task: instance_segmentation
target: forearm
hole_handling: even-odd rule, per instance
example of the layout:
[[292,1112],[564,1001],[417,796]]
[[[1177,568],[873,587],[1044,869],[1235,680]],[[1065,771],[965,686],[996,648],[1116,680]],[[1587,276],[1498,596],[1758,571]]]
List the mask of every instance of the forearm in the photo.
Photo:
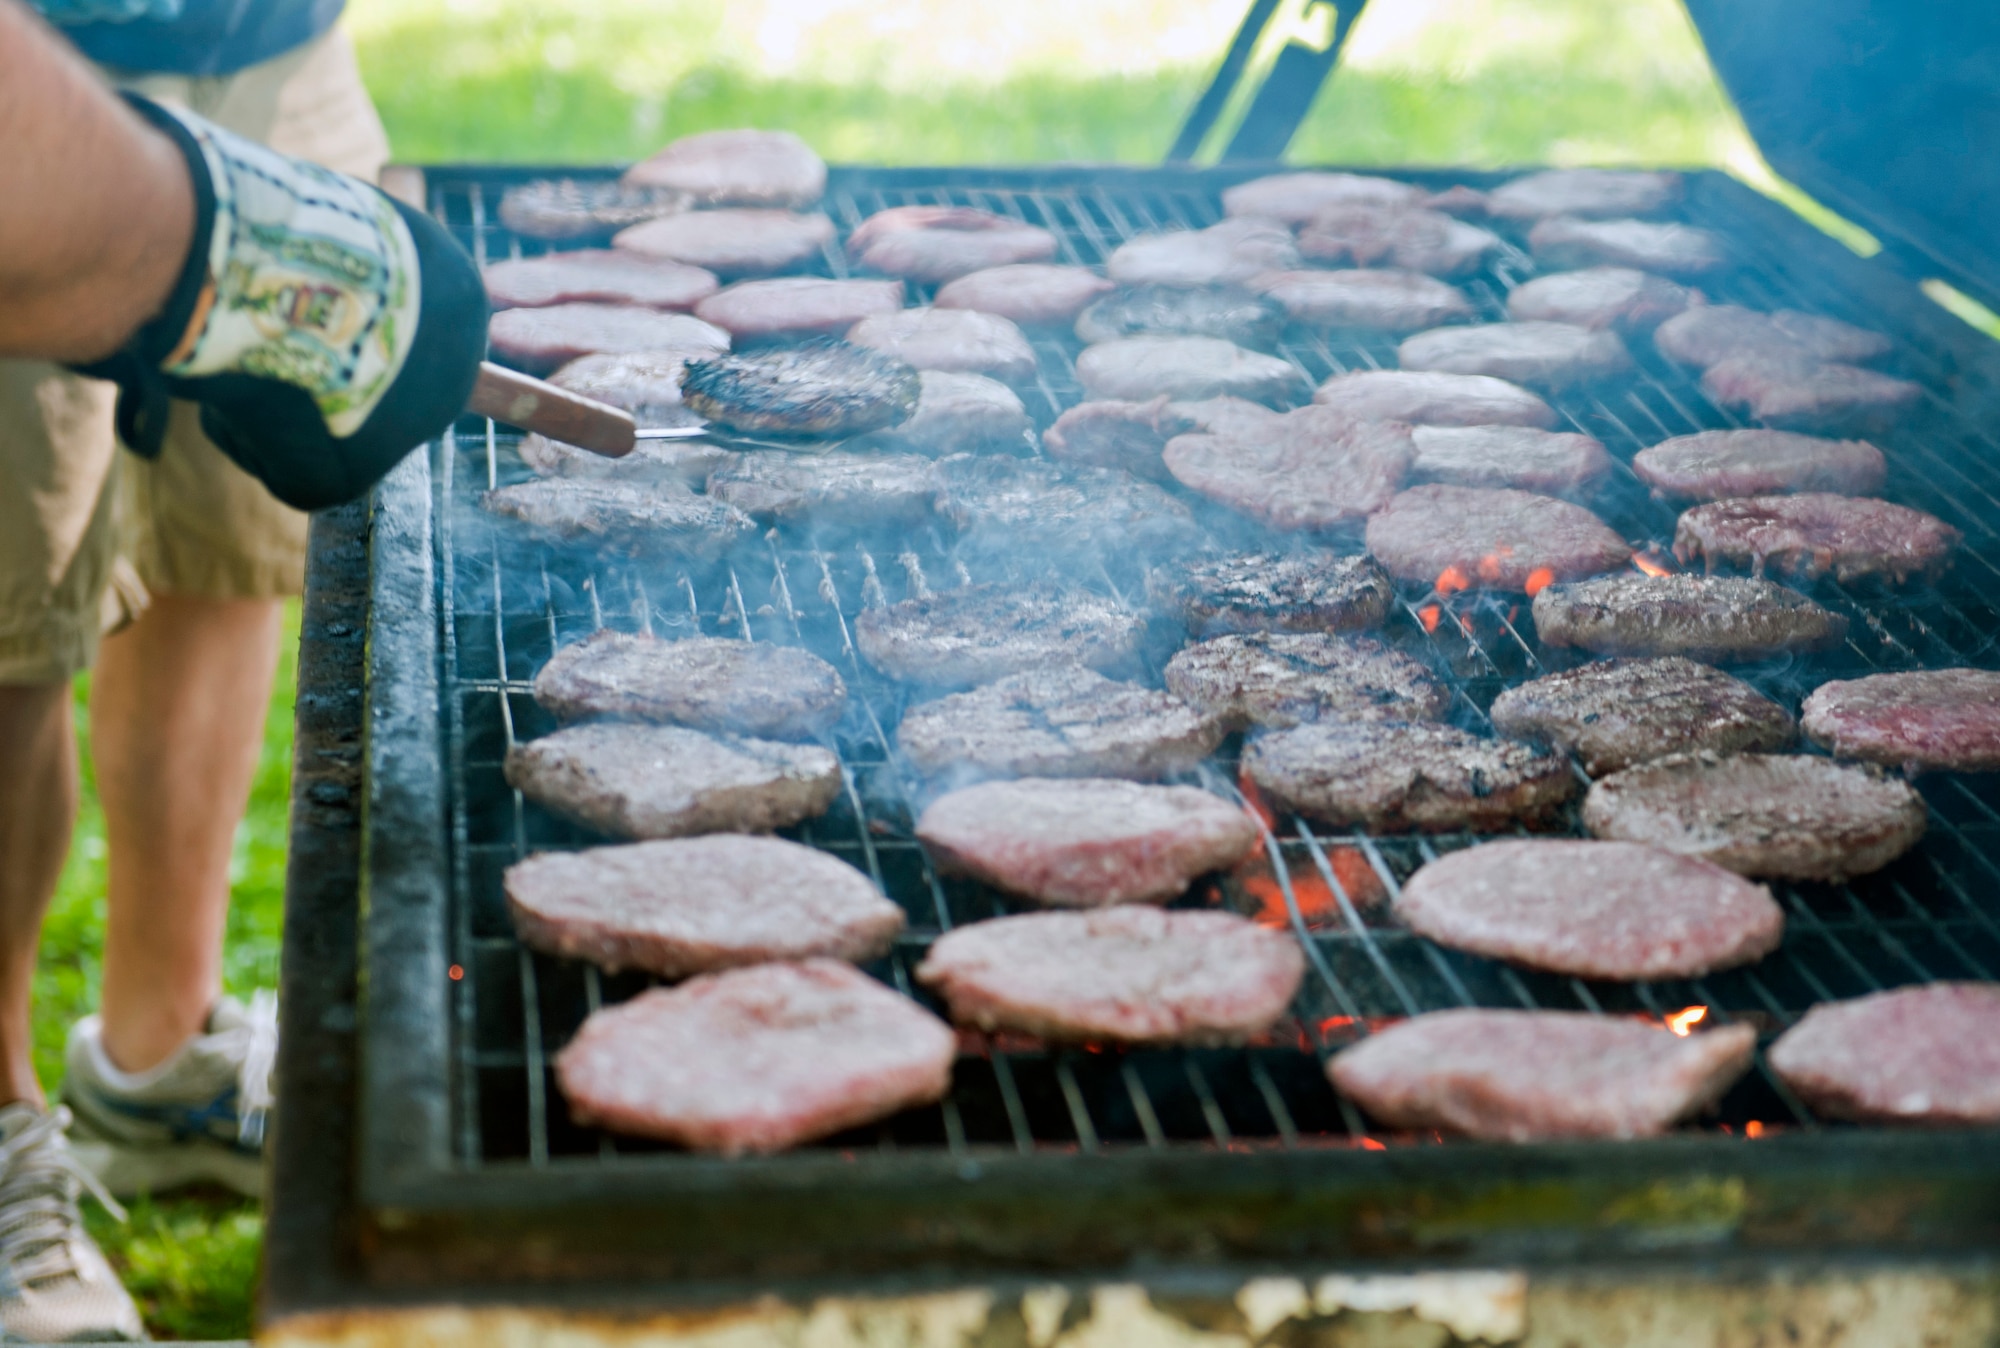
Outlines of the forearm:
[[185,263],[195,223],[195,199],[181,151],[114,97],[63,40],[16,0],[0,0],[0,178],[0,354],[87,363],[115,351],[164,304]]

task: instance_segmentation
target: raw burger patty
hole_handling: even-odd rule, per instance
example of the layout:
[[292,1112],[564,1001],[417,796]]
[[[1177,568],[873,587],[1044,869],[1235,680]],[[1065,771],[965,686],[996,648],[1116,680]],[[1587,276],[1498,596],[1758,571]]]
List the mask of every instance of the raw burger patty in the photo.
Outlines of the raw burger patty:
[[1366,371],[1330,377],[1314,394],[1314,403],[1339,409],[1358,419],[1403,421],[1415,425],[1457,426],[1520,425],[1550,430],[1558,423],[1555,411],[1542,398],[1510,382],[1489,376],[1407,371]]
[[1305,959],[1291,935],[1266,929],[1232,913],[1124,906],[1085,912],[1050,912],[1007,917],[956,928],[936,941],[917,970],[917,978],[947,1001],[954,1021],[989,1030],[1012,1030],[1053,1038],[1160,1044],[1235,1044],[1263,1031],[1285,1013],[1303,975]]
[[945,486],[939,509],[960,529],[960,550],[1015,561],[1032,549],[1051,554],[1098,550],[1122,556],[1180,551],[1200,538],[1188,506],[1155,485],[1115,469],[1061,466],[1051,462],[994,455],[957,455],[938,461]]
[[1367,548],[1396,579],[1434,585],[1445,572],[1455,567],[1465,582],[1495,589],[1525,591],[1530,584],[1588,576],[1627,564],[1631,554],[1628,544],[1591,512],[1570,502],[1517,490],[1481,489],[1434,484],[1411,488],[1395,497],[1384,509],[1369,518],[1366,528]]
[[1821,362],[1865,363],[1890,353],[1894,343],[1885,335],[1822,316],[1787,310],[1765,313],[1733,305],[1698,306],[1661,324],[1654,335],[1655,346],[1668,360],[1704,367],[1737,357],[1752,357],[1793,352]]
[[1581,433],[1557,433],[1524,426],[1499,425],[1466,427],[1417,426],[1412,432],[1417,454],[1412,467],[1412,480],[1482,488],[1510,488],[1550,495],[1590,493],[1616,466],[1600,441]]
[[596,722],[574,726],[511,748],[504,767],[509,784],[558,815],[602,833],[623,838],[668,838],[719,832],[765,832],[823,814],[840,790],[841,772],[834,754],[822,748],[757,739],[713,736],[688,728]]
[[1946,1126],[1973,1126],[2000,1123],[2000,987],[1983,983],[1949,982],[1879,993],[1848,1001],[1817,1005],[1767,1053],[1770,1065],[1813,1111],[1832,1117],[1875,1122],[1904,1122]]
[[1039,778],[979,785],[952,792],[928,805],[917,823],[916,834],[943,870],[970,876],[1009,893],[1052,906],[1096,907],[1133,902],[1162,903],[1182,894],[1196,877],[1235,864],[1259,841],[1257,823],[1242,810],[1205,791],[1183,786],[1148,786],[1104,777],[1063,780]]
[[1005,318],[1023,326],[1067,326],[1088,303],[1116,288],[1113,282],[1084,267],[1027,263],[981,269],[945,283],[937,290],[933,303],[936,308],[976,310]]
[[920,1006],[842,963],[811,959],[800,963],[774,963],[704,976],[674,988],[657,988],[592,1014],[556,1059],[557,1080],[576,1122],[730,1155],[778,1150],[939,1099],[948,1091],[958,1040],[949,1027]]
[[1222,193],[1223,207],[1228,216],[1261,218],[1295,226],[1304,224],[1327,209],[1346,206],[1413,207],[1424,202],[1427,190],[1416,185],[1387,178],[1328,172],[1302,172],[1267,176],[1233,186]]
[[1162,457],[1166,443],[1178,435],[1194,433],[1252,434],[1268,428],[1282,413],[1239,398],[1226,397],[1176,402],[1162,395],[1145,402],[1116,400],[1085,401],[1066,410],[1042,435],[1043,448],[1049,455],[1069,463],[1119,469],[1154,481],[1173,482]]
[[1625,267],[1677,277],[1696,277],[1719,269],[1726,260],[1726,250],[1720,238],[1707,230],[1681,224],[1657,223],[1629,219],[1585,220],[1568,215],[1543,219],[1531,229],[1527,241],[1537,261],[1550,266],[1575,268],[1602,265]]
[[1519,822],[1544,823],[1576,792],[1576,782],[1565,757],[1512,741],[1483,739],[1444,725],[1388,721],[1344,722],[1326,720],[1257,739],[1243,754],[1243,770],[1271,800],[1292,812],[1332,824],[1380,832],[1497,831]]
[[[613,459],[536,434],[525,436],[516,450],[523,461],[540,476],[554,478],[617,479],[645,486],[686,489],[701,487],[713,471],[733,461],[736,455],[709,440],[642,441],[632,453]],[[666,421],[668,425],[694,425],[696,420],[690,413],[686,418]],[[656,425],[661,423],[640,419],[639,426]]]
[[953,773],[1055,777],[1116,777],[1146,780],[1192,769],[1221,743],[1226,730],[1221,717],[1193,708],[1169,694],[1130,683],[1116,682],[1076,665],[1054,665],[1015,674],[973,690],[919,705],[906,712],[896,734],[899,746],[918,771],[933,777]]
[[1805,700],[1802,722],[1808,737],[1839,756],[1913,769],[1976,772],[2000,770],[2000,674],[1984,670],[1957,668],[1882,674],[1822,684]]
[[1290,230],[1267,219],[1227,219],[1206,229],[1140,236],[1120,245],[1106,260],[1109,279],[1124,285],[1152,283],[1184,287],[1240,285],[1261,272],[1298,268],[1301,261]]
[[1594,979],[1632,981],[1694,976],[1755,961],[1777,947],[1783,935],[1784,916],[1767,889],[1709,862],[1636,843],[1557,840],[1492,842],[1453,852],[1422,867],[1403,887],[1395,911],[1413,930],[1444,945],[1554,973]]
[[1250,632],[1356,632],[1381,625],[1394,599],[1393,584],[1377,563],[1365,556],[1343,556],[1315,549],[1290,553],[1260,552],[1200,558],[1158,566],[1147,573],[1147,595],[1156,607],[1176,615],[1196,638]]
[[901,360],[830,338],[819,338],[788,348],[691,361],[682,380],[685,405],[705,418],[744,432],[829,436],[853,435],[902,424],[914,412],[922,387],[916,370]]
[[1190,289],[1146,283],[1097,299],[1076,318],[1075,335],[1087,344],[1145,335],[1178,335],[1218,337],[1249,348],[1268,350],[1277,343],[1286,315],[1284,305],[1234,285]]
[[1789,652],[1817,650],[1839,645],[1846,635],[1849,620],[1802,595],[1767,580],[1678,574],[1657,577],[1630,572],[1570,584],[1549,586],[1535,596],[1532,610],[1538,637],[1548,645],[1578,647],[1602,655],[1654,656],[1679,654],[1702,660],[1755,660]]
[[786,277],[738,282],[702,300],[695,308],[697,316],[722,328],[738,338],[801,334],[839,335],[864,318],[899,311],[904,301],[901,281],[845,280],[811,277]]
[[1682,656],[1650,659],[1612,659],[1545,676],[1502,692],[1488,711],[1496,733],[1575,754],[1594,778],[1667,754],[1696,751],[1724,754],[1785,749],[1795,741],[1797,728],[1790,713],[1743,681]]
[[823,213],[800,214],[783,210],[733,208],[695,211],[650,221],[618,233],[613,244],[640,254],[687,263],[724,275],[758,275],[776,272],[820,254],[836,235],[832,222]]
[[1554,215],[1600,218],[1645,215],[1667,208],[1680,198],[1683,182],[1679,173],[1593,169],[1545,170],[1511,180],[1487,194],[1488,213],[1500,219],[1529,220]]
[[1658,1135],[1720,1098],[1751,1065],[1757,1034],[1749,1025],[1733,1025],[1681,1038],[1662,1026],[1582,1012],[1467,1009],[1429,1013],[1396,1023],[1337,1054],[1327,1066],[1331,1082],[1375,1120],[1395,1129],[1439,1129],[1486,1140],[1519,1142],[1580,1137],[1632,1138]]
[[776,838],[729,834],[535,855],[508,868],[503,877],[509,912],[522,943],[553,955],[589,961],[613,972],[634,968],[669,980],[750,964],[821,956],[861,963],[885,955],[906,923],[902,908],[883,897],[864,874],[827,853]]
[[1516,321],[1549,321],[1628,334],[1648,331],[1688,309],[1699,297],[1697,293],[1663,278],[1630,268],[1597,267],[1543,276],[1527,282],[1512,291],[1507,300],[1508,317]]
[[683,136],[627,170],[622,181],[631,185],[656,185],[676,189],[707,205],[798,206],[814,203],[824,192],[827,166],[802,140],[788,132],[732,128]]
[[916,409],[909,419],[883,435],[891,447],[937,457],[953,454],[1020,448],[1028,444],[1034,426],[1018,394],[999,381],[982,375],[954,371],[920,370],[920,391]]
[[673,556],[710,561],[755,533],[755,523],[738,509],[675,485],[581,478],[555,478],[522,483],[483,493],[482,506],[491,513],[520,521],[553,541],[591,548],[602,548],[633,556]]
[[1615,333],[1559,323],[1501,323],[1436,329],[1407,338],[1398,349],[1399,364],[1406,370],[1491,376],[1551,388],[1562,388],[1622,374],[1632,367],[1629,354]]
[[1376,640],[1315,633],[1254,633],[1219,637],[1184,648],[1168,661],[1163,676],[1169,689],[1191,704],[1227,719],[1232,726],[1260,725],[1286,727],[1319,720],[1429,720],[1443,716],[1450,697],[1419,661]]
[[1411,332],[1474,316],[1475,310],[1463,292],[1450,284],[1419,272],[1398,270],[1292,270],[1261,273],[1246,284],[1277,303],[1294,322],[1313,326],[1373,329],[1392,332]]
[[1108,597],[1047,582],[1020,584],[1002,581],[948,590],[863,612],[853,624],[856,645],[867,662],[891,678],[928,685],[971,686],[1023,670],[1074,663],[1099,668],[1121,665],[1134,657],[1145,628],[1145,617]]
[[1036,374],[1036,356],[1027,338],[1015,324],[1004,318],[972,310],[917,308],[882,314],[861,320],[846,334],[851,343],[883,352],[919,368],[985,374],[1013,385],[1031,382]]
[[1871,766],[1841,764],[1811,756],[1742,754],[1725,757],[1705,753],[1668,756],[1608,776],[1592,785],[1582,815],[1592,836],[1640,842],[1708,860],[1744,875],[1836,882],[1879,869],[1919,841],[1928,822],[1923,800],[1907,783]]
[[809,524],[823,528],[882,529],[925,522],[933,516],[941,484],[934,461],[921,455],[832,452],[809,455],[781,450],[745,453],[710,475],[707,486],[709,495],[732,504],[759,521]]
[[1076,359],[1076,373],[1088,399],[1146,400],[1161,395],[1188,400],[1230,396],[1266,403],[1281,403],[1305,397],[1310,385],[1297,367],[1279,357],[1248,351],[1218,337],[1136,337],[1090,345]]
[[632,225],[687,209],[692,201],[686,194],[669,188],[632,187],[615,181],[559,179],[537,181],[506,189],[498,211],[500,222],[507,228],[526,237],[555,241],[602,240]]
[[936,283],[1004,265],[1041,262],[1055,254],[1059,242],[1048,230],[983,210],[963,207],[909,206],[886,209],[861,222],[845,243],[849,257],[873,270],[919,282]]
[[685,310],[716,291],[717,278],[700,268],[641,257],[615,250],[585,250],[495,262],[484,269],[483,277],[492,308],[539,307],[571,302],[597,302],[633,305],[666,310]]
[[1494,233],[1439,212],[1419,207],[1333,206],[1317,214],[1299,233],[1298,244],[1301,255],[1318,263],[1363,267],[1385,266],[1446,277],[1463,276],[1477,271],[1489,255],[1502,248],[1502,241]]
[[1744,410],[1757,419],[1773,426],[1812,431],[1867,430],[1890,425],[1902,410],[1922,399],[1923,386],[1851,365],[1818,362],[1807,358],[1781,354],[1733,357],[1708,367],[1700,380],[1703,392],[1722,407]]
[[846,688],[835,668],[803,649],[739,640],[696,637],[670,641],[653,636],[603,629],[556,652],[538,673],[533,687],[536,701],[563,722],[607,718],[678,724],[700,729],[784,739],[803,739],[822,733],[837,721],[846,703]]
[[1675,529],[1675,555],[1684,562],[1699,558],[1711,569],[1719,562],[1810,578],[1831,571],[1841,583],[1876,574],[1900,584],[1913,576],[1931,577],[1946,568],[1963,537],[1960,531],[1926,513],[1877,499],[1814,492],[1783,496],[1763,496],[1713,502],[1684,511]]
[[1339,410],[1313,405],[1287,413],[1246,432],[1184,435],[1169,441],[1162,456],[1166,468],[1182,485],[1273,527],[1286,530],[1325,529],[1359,521],[1388,504],[1402,484],[1416,453],[1409,427],[1396,422],[1357,422]]
[[727,332],[690,315],[626,305],[587,303],[564,303],[544,307],[507,309],[491,315],[488,341],[495,356],[532,373],[545,373],[577,358],[594,353],[728,351],[730,342]]
[[1632,461],[1633,470],[1660,498],[1699,501],[1796,492],[1834,492],[1851,495],[1868,495],[1881,490],[1886,478],[1886,462],[1881,451],[1864,440],[1830,440],[1781,430],[1712,430],[1673,438],[1640,451]]

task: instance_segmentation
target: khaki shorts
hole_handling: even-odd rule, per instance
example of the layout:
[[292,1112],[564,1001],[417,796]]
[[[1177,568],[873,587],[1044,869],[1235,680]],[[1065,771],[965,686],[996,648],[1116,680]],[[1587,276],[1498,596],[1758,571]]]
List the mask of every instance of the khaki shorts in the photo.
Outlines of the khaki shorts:
[[[272,598],[296,594],[302,589],[307,517],[281,504],[202,435],[192,404],[175,404],[162,457],[150,462],[114,450],[112,387],[38,362],[0,361],[0,684],[47,683],[66,679],[93,663],[100,633],[143,607],[148,592],[212,598]],[[229,129],[282,151],[372,181],[388,158],[387,142],[344,35],[336,29],[302,48],[232,75],[212,78],[108,75],[122,86],[190,109]]]

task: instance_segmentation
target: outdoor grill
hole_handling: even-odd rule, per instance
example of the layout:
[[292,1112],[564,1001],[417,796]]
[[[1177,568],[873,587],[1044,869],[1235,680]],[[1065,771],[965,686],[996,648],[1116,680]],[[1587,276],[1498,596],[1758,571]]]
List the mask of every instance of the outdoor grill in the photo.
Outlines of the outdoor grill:
[[[2000,981],[2000,779],[1942,774],[1918,782],[1931,811],[1925,841],[1885,870],[1844,885],[1774,885],[1788,922],[1783,948],[1759,963],[1697,980],[1611,985],[1527,972],[1437,946],[1398,927],[1387,902],[1416,867],[1474,836],[1373,836],[1329,830],[1263,809],[1264,855],[1179,901],[1230,908],[1294,933],[1310,965],[1291,1019],[1242,1049],[1130,1050],[967,1033],[946,1100],[781,1156],[720,1160],[585,1129],[568,1119],[549,1061],[592,1009],[635,995],[648,981],[527,952],[512,936],[499,877],[529,852],[601,842],[521,799],[500,774],[506,748],[554,728],[529,686],[553,651],[601,627],[803,645],[836,665],[852,696],[832,739],[845,771],[843,797],[794,836],[860,867],[909,912],[910,929],[873,973],[918,996],[910,972],[940,931],[1009,910],[990,889],[938,874],[911,835],[927,787],[897,754],[894,728],[913,695],[856,657],[851,623],[865,608],[970,583],[1052,574],[1143,608],[1143,561],[1112,548],[1054,559],[962,555],[936,530],[830,538],[779,528],[713,565],[618,560],[540,544],[479,510],[480,492],[528,477],[509,430],[468,418],[388,480],[373,501],[319,521],[306,619],[279,1151],[267,1315],[303,1342],[394,1307],[481,1303],[624,1315],[812,1299],[1137,1282],[1196,1307],[1229,1306],[1250,1278],[1344,1269],[1739,1268],[1840,1257],[1963,1270],[2000,1240],[2000,1130],[1890,1131],[1817,1119],[1760,1061],[1711,1114],[1668,1138],[1642,1142],[1498,1146],[1376,1131],[1326,1083],[1324,1058],[1389,1019],[1455,1006],[1551,1008],[1650,1018],[1687,1031],[1745,1021],[1767,1042],[1816,1003],[1941,978]],[[1923,383],[1927,401],[1886,437],[1890,499],[1934,513],[1966,533],[1955,567],[1935,584],[1817,583],[1808,592],[1852,621],[1843,648],[1733,670],[1792,708],[1819,682],[1885,670],[2000,664],[2000,451],[1995,348],[1886,265],[1864,260],[1731,178],[1692,174],[1681,217],[1724,234],[1739,265],[1702,287],[1714,301],[1822,313],[1895,335],[1894,371]],[[1215,169],[834,169],[824,207],[844,234],[874,210],[920,202],[977,206],[1051,229],[1066,263],[1095,264],[1130,236],[1220,219],[1219,190],[1269,169],[1237,164]],[[1675,517],[1621,464],[1662,438],[1740,424],[1639,339],[1633,378],[1551,399],[1565,425],[1601,439],[1622,467],[1592,508],[1634,544],[1635,565],[1665,565]],[[1451,722],[1480,732],[1500,690],[1590,657],[1540,645],[1520,595],[1405,589],[1381,636],[1422,659],[1452,690]],[[497,223],[503,188],[553,171],[444,167],[426,172],[427,205],[483,261],[540,250]],[[1396,365],[1393,337],[1289,328],[1279,352],[1311,377]],[[1078,400],[1072,340],[1037,337],[1040,377],[1023,396],[1040,427]],[[1513,244],[1465,288],[1490,322],[1533,265]],[[1197,781],[1232,798],[1238,791],[1233,737]],[[1499,177],[1446,171],[1400,174],[1438,187]],[[846,275],[837,243],[812,270]]]

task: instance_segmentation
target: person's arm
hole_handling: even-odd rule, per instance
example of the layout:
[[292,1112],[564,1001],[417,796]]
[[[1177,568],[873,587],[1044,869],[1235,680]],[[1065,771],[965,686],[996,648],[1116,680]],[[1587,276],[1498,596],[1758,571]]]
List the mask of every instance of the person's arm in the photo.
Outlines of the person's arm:
[[75,361],[95,361],[117,350],[164,305],[188,257],[195,221],[195,200],[184,158],[172,142],[105,89],[86,64],[41,18],[14,0],[0,0],[0,190],[0,355]]

